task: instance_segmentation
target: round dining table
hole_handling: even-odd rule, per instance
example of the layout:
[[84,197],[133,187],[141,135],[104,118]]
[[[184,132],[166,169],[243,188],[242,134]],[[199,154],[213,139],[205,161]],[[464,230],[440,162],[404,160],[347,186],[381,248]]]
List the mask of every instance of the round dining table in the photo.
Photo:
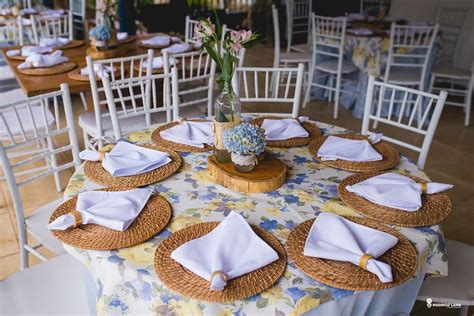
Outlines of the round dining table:
[[[183,296],[170,290],[157,276],[154,266],[155,251],[160,242],[171,234],[187,226],[207,221],[222,221],[231,210],[240,213],[249,222],[271,233],[284,245],[291,230],[301,222],[315,217],[321,212],[360,216],[339,200],[337,186],[340,181],[353,173],[332,168],[315,161],[310,154],[308,146],[289,148],[266,148],[288,166],[287,180],[280,188],[272,192],[253,194],[244,194],[232,191],[214,182],[207,170],[207,158],[213,152],[195,153],[181,153],[183,160],[182,166],[174,175],[150,186],[171,203],[173,211],[172,220],[163,231],[147,241],[132,247],[107,251],[85,250],[65,245],[66,251],[82,262],[89,271],[94,281],[89,287],[89,294],[95,297],[97,315],[121,314],[164,315],[297,315],[305,313],[309,315],[365,315],[401,312],[409,313],[424,277],[447,276],[447,259],[443,234],[440,225],[415,228],[393,227],[409,239],[417,250],[418,258],[417,272],[413,279],[395,288],[373,292],[356,292],[334,288],[321,283],[306,275],[289,260],[282,277],[266,291],[243,300],[224,303],[217,303],[202,301]],[[65,201],[81,192],[97,189],[102,187],[87,179],[81,166],[70,179],[64,197]],[[413,175],[429,180],[426,174],[409,159],[402,154],[399,165],[390,171]],[[149,142],[153,128],[132,133],[128,137],[128,141],[140,144]],[[313,122],[319,126],[324,134],[335,134],[348,132],[343,128],[318,122]]]

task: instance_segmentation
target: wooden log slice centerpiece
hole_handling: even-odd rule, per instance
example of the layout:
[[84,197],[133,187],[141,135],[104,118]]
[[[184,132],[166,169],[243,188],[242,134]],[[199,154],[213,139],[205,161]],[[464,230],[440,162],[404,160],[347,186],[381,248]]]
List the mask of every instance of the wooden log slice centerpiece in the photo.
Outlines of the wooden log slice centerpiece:
[[258,193],[274,191],[275,190],[282,186],[286,179],[287,167],[283,162],[273,156],[271,153],[265,152],[264,158],[260,160],[253,170],[247,173],[243,173],[236,171],[232,162],[219,163],[214,155],[208,156],[208,169],[212,178],[218,183],[232,190],[244,193]]

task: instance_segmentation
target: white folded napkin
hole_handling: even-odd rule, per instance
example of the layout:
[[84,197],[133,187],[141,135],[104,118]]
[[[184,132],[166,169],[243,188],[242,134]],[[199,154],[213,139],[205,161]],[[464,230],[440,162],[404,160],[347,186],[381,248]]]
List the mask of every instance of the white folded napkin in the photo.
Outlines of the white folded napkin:
[[266,139],[271,141],[276,140],[284,140],[297,137],[308,137],[309,134],[300,123],[298,120],[290,118],[278,120],[279,119],[264,119],[264,120],[261,126],[265,131]]
[[279,259],[277,252],[256,235],[250,226],[241,215],[232,211],[219,225],[208,234],[185,243],[172,252],[171,257],[185,267],[202,278],[210,282],[210,290],[223,290],[227,283],[226,281],[230,280],[251,272],[267,265]]
[[148,39],[142,40],[142,43],[146,45],[157,46],[167,46],[171,44],[171,37],[166,35],[158,35]]
[[126,32],[121,32],[117,33],[117,40],[122,41],[127,39],[128,37],[128,33]]
[[360,20],[364,20],[365,18],[366,17],[362,14],[358,13],[349,13],[351,14],[347,14],[346,17],[348,21]]
[[47,67],[51,67],[68,61],[67,57],[62,56],[62,51],[56,51],[51,54],[47,54],[43,55],[39,54],[35,54],[28,56],[24,62],[17,66],[18,69],[37,68]]
[[53,48],[66,45],[70,43],[72,41],[71,40],[67,38],[63,38],[59,37],[60,38],[41,38],[39,44],[39,46],[44,47],[49,47]]
[[163,139],[177,143],[203,148],[205,144],[213,144],[213,136],[212,123],[210,122],[185,121],[168,129],[160,132],[160,135]]
[[319,149],[317,155],[322,161],[343,160],[357,162],[379,161],[383,159],[383,156],[373,148],[371,144],[375,144],[382,139],[382,134],[369,134],[369,141],[365,140],[355,140],[343,138],[335,136],[329,136]]
[[139,188],[126,191],[106,192],[108,191],[92,191],[80,193],[77,198],[76,210],[81,215],[76,224],[76,219],[73,213],[69,213],[61,216],[48,225],[48,229],[53,230],[65,230],[71,227],[83,224],[97,224],[113,230],[122,231],[127,230],[145,206],[152,194],[152,190]]
[[[30,109],[28,109],[27,105],[17,107],[16,109],[18,116],[16,116],[15,112],[12,107],[2,112],[4,118],[8,125],[9,130],[12,135],[17,135],[22,133],[22,128],[25,133],[32,133],[35,127],[40,130],[44,130],[48,126],[52,125],[55,121],[54,116],[48,108],[45,109],[45,116],[42,107],[38,104],[32,104]],[[4,121],[0,119],[0,136],[4,137],[8,137],[8,131]],[[20,122],[17,121],[19,117]],[[31,116],[30,114],[30,110],[31,108]]]
[[328,213],[320,213],[314,222],[307,237],[303,253],[306,256],[315,257],[325,259],[349,262],[357,265],[361,264],[362,255],[366,254],[373,257],[366,262],[365,269],[370,272],[376,274],[382,283],[392,282],[391,266],[376,259],[398,243],[398,239],[391,235],[350,221],[337,215]]
[[[154,57],[152,61],[152,68],[155,69],[159,69],[163,68],[163,57],[159,56],[160,57]],[[177,61],[176,60],[175,58],[168,58],[169,67],[170,66],[175,66]],[[145,68],[147,67],[147,63],[145,60],[142,67]]]
[[[121,141],[116,144],[110,152],[106,153],[102,163],[103,168],[109,172],[113,176],[129,176],[144,173],[158,168],[171,162],[172,161],[168,153],[142,147],[126,142]],[[102,158],[99,152],[89,150],[85,150],[80,153],[80,158],[84,160],[94,161],[98,161]]]
[[20,13],[21,15],[26,14],[33,14],[37,12],[37,10],[33,8],[25,8],[21,10],[20,9]]
[[358,35],[371,35],[372,33],[373,32],[369,29],[365,28],[356,28],[352,29],[347,30],[351,33]]
[[[112,67],[101,64],[94,64],[93,66],[95,75],[99,77],[100,78],[109,77],[109,76],[112,72],[116,71],[116,68],[115,67],[111,68]],[[88,67],[84,67],[86,68],[81,68],[80,73],[83,76],[89,76],[89,72]]]
[[12,12],[12,10],[8,8],[3,8],[5,9],[0,9],[0,15],[6,15],[6,16],[11,14]]
[[162,51],[166,51],[172,54],[175,54],[187,52],[192,50],[193,49],[193,45],[188,43],[182,43],[180,44],[174,44],[171,46],[163,49]]
[[403,175],[395,173],[386,173],[369,178],[354,185],[346,186],[347,190],[361,196],[370,201],[377,204],[410,212],[419,210],[422,206],[422,201],[421,196],[423,193],[430,194],[438,193],[452,188],[454,185],[439,183],[426,183],[426,192],[423,192],[424,184],[417,183],[412,179]]
[[8,57],[12,57],[21,55],[21,50],[19,49],[14,49],[6,51],[7,58]]
[[25,46],[21,48],[21,55],[25,57],[32,56],[30,55],[37,54],[43,54],[50,53],[53,51],[52,47],[36,46]]

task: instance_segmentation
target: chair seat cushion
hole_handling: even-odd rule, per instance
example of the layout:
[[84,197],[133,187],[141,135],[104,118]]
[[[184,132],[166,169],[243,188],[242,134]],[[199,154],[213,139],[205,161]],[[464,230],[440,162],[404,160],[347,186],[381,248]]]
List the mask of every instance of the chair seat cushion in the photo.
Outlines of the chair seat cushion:
[[[322,71],[332,73],[337,73],[338,71],[338,60],[336,59],[332,59],[330,60],[324,61],[318,64],[317,64],[315,68]],[[345,61],[343,61],[342,66],[342,73],[350,73],[358,70],[358,68],[353,64],[349,62]]]
[[411,68],[413,69],[405,68],[391,68],[390,71],[388,78],[388,82],[393,84],[408,85],[416,85],[420,83],[421,81],[421,76],[422,72],[420,68]]
[[464,79],[470,79],[471,75],[471,71],[459,68],[449,67],[451,66],[445,65],[440,65],[438,66],[434,66],[432,70],[432,74],[437,76],[440,77],[457,78]]
[[312,60],[312,56],[311,52],[291,52],[289,53],[281,53],[280,57],[280,61],[283,62],[308,62]]
[[64,248],[62,243],[53,236],[50,231],[47,227],[49,220],[49,218],[53,211],[62,203],[62,199],[60,198],[43,206],[35,211],[29,216],[25,220],[27,228],[28,233],[32,235],[39,243],[43,244],[44,247],[56,254],[60,254],[65,252]]

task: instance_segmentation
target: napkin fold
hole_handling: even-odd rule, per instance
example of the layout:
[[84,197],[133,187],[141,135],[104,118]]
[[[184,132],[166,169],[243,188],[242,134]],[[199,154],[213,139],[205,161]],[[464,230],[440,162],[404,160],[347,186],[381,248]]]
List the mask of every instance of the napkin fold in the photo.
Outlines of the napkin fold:
[[385,283],[393,281],[390,264],[375,260],[397,244],[398,239],[390,234],[355,223],[337,215],[328,213],[320,213],[314,222],[307,237],[303,253],[306,256],[315,257],[325,259],[349,262],[360,266],[366,270],[376,275],[382,283]]
[[174,54],[183,53],[191,51],[193,49],[193,45],[188,43],[176,43],[178,44],[174,44],[171,46],[163,49],[162,51],[165,51],[169,53]]
[[40,47],[49,47],[54,48],[66,45],[70,43],[71,41],[70,39],[66,38],[59,37],[57,38],[41,38],[39,44]]
[[142,43],[146,45],[157,46],[167,46],[171,44],[171,37],[166,35],[158,35],[151,38],[142,40]]
[[128,37],[128,33],[126,32],[121,32],[117,33],[117,40],[122,41],[127,39]]
[[24,62],[17,66],[18,69],[36,68],[45,67],[51,67],[68,61],[67,57],[62,56],[62,51],[56,51],[51,54],[45,54],[43,55],[39,54],[35,54],[28,56]]
[[21,55],[21,50],[19,49],[14,49],[6,51],[7,58],[8,57],[12,57]]
[[80,193],[77,200],[75,212],[68,213],[59,217],[47,226],[49,230],[63,230],[83,224],[97,224],[113,230],[122,231],[127,230],[145,206],[152,194],[152,190],[139,188],[131,190],[110,192],[104,191],[92,191]]
[[271,141],[276,140],[284,140],[293,138],[298,137],[307,137],[310,135],[297,119],[289,118],[284,119],[264,119],[264,120],[261,126],[265,131],[266,139]]
[[163,139],[177,143],[203,148],[205,144],[213,144],[213,136],[212,123],[210,122],[184,121],[166,130],[160,132],[160,135]]
[[403,175],[395,173],[385,173],[370,178],[353,185],[345,187],[350,192],[357,194],[374,203],[384,206],[399,209],[405,211],[411,212],[419,210],[422,206],[421,194],[435,194],[452,188],[454,186],[449,184],[429,182],[430,183],[418,183],[412,179]]
[[210,282],[210,289],[215,291],[223,290],[227,283],[227,281],[256,270],[279,259],[277,252],[256,235],[250,226],[240,214],[232,211],[219,225],[208,234],[197,239],[192,240],[183,244],[172,252],[171,257],[185,267],[202,278]]
[[30,55],[37,54],[43,54],[50,53],[53,51],[52,47],[38,46],[25,46],[21,48],[21,55],[25,57],[32,56]]
[[[112,69],[112,67],[101,64],[94,64],[93,67],[95,75],[99,77],[100,78],[109,77],[110,74],[116,70],[116,69],[114,66]],[[80,69],[80,74],[83,76],[89,76],[89,68],[87,67]]]
[[358,35],[371,35],[373,33],[370,29],[364,28],[355,28],[353,29],[349,29],[348,31],[353,34]]
[[129,176],[144,173],[158,168],[171,162],[172,161],[168,153],[146,148],[122,141],[119,141],[110,152],[103,154],[104,158],[101,157],[101,153],[89,150],[80,151],[80,158],[84,160],[95,161],[102,161],[102,167],[113,176]]
[[49,10],[45,10],[40,13],[42,16],[53,17],[59,17],[66,13],[65,12],[63,9],[47,9]]
[[382,138],[382,134],[378,134],[370,133],[367,140],[355,140],[343,138],[335,136],[329,136],[319,149],[317,155],[322,161],[343,160],[357,162],[361,162],[378,161],[383,159],[383,156],[373,148],[372,144],[378,143]]

